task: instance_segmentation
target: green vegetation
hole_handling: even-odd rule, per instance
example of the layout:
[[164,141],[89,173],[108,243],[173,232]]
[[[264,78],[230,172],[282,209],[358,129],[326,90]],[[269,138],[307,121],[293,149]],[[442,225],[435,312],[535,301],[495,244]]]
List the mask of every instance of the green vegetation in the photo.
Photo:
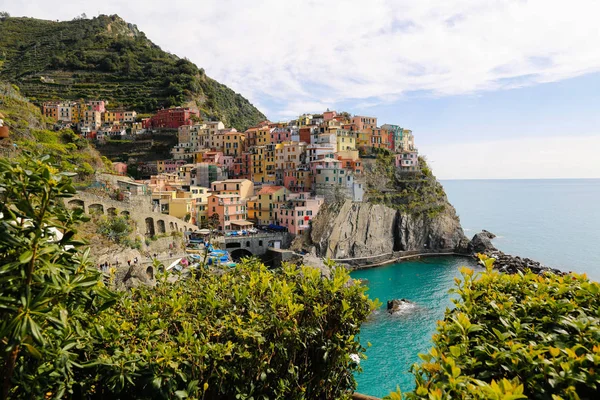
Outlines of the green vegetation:
[[354,388],[353,370],[357,368],[349,354],[360,354],[362,349],[355,339],[361,323],[371,311],[363,287],[348,284],[348,273],[342,268],[334,268],[331,279],[322,279],[319,271],[310,267],[296,268],[289,265],[273,273],[258,261],[246,260],[234,269],[227,270],[222,276],[202,270],[192,280],[181,280],[173,284],[160,283],[157,288],[140,288],[131,296],[123,296],[112,313],[104,313],[97,323],[102,326],[102,348],[98,356],[104,362],[97,367],[95,385],[125,398],[171,398],[175,396],[197,398],[290,398],[294,399],[339,398]]
[[204,71],[186,59],[181,59],[160,49],[133,25],[127,23],[117,16],[102,15],[92,19],[79,18],[72,21],[55,22],[30,18],[6,18],[0,21],[0,63],[0,77],[18,84],[26,95],[37,102],[55,99],[108,99],[112,106],[121,106],[143,112],[154,112],[159,107],[190,105],[198,107],[202,112],[203,120],[220,119],[227,125],[242,130],[265,119],[264,115],[240,95],[205,75]]
[[371,164],[371,168],[366,170],[367,184],[367,201],[376,204],[381,204],[412,214],[423,214],[433,218],[446,209],[447,199],[443,188],[432,173],[424,157],[419,157],[419,171],[399,171],[395,166],[395,154],[387,149],[377,149],[377,154],[375,162]]
[[24,150],[40,154],[50,154],[54,161],[58,162],[62,171],[77,172],[83,180],[94,173],[96,169],[102,169],[104,166],[99,154],[86,140],[74,134],[72,130],[67,129],[59,131],[53,131],[46,129],[46,123],[39,109],[20,94],[19,89],[11,85],[0,82],[0,112],[3,116],[4,123],[10,128],[10,138],[0,141],[0,149],[2,155],[12,157]]
[[[98,272],[91,267],[87,253],[80,253],[73,226],[85,219],[81,209],[69,210],[62,205],[62,199],[70,197],[75,191],[68,176],[47,165],[48,157],[37,160],[27,157],[14,161],[0,159],[0,371],[4,399],[70,398],[75,399],[171,399],[178,398],[201,399],[265,399],[269,398],[318,399],[348,398],[355,386],[353,372],[359,368],[350,355],[364,352],[357,339],[361,325],[374,307],[365,294],[366,287],[352,281],[344,268],[331,266],[331,276],[323,279],[319,270],[288,265],[271,271],[254,259],[247,259],[235,268],[218,271],[200,268],[187,279],[173,281],[163,274],[159,274],[156,288],[142,287],[128,293],[113,293],[105,287]],[[62,239],[51,234],[54,227],[62,233]]]
[[439,322],[432,351],[420,357],[425,361],[420,365],[414,365],[412,369],[416,376],[416,390],[408,395],[408,399],[516,399],[520,398],[543,399],[595,399],[600,397],[600,300],[600,285],[587,279],[585,275],[570,274],[563,276],[551,274],[540,275],[529,273],[509,275],[492,270],[493,259],[482,257],[488,272],[476,275],[469,269],[462,270],[463,281],[457,281],[459,299],[455,300],[456,308],[447,312],[444,321]]
[[50,392],[56,399],[67,393],[79,381],[74,371],[83,369],[81,355],[92,348],[94,328],[91,324],[92,317],[111,304],[112,294],[105,289],[99,280],[99,273],[92,269],[88,253],[77,252],[73,247],[80,244],[74,240],[74,222],[84,220],[82,210],[68,211],[62,204],[62,199],[76,192],[66,175],[47,165],[48,156],[37,160],[29,158],[11,162],[5,158],[0,158],[0,356],[0,375],[3,379],[1,399],[24,399],[43,398],[43,393]]
[[128,216],[118,215],[111,215],[107,216],[103,215],[94,222],[97,227],[97,233],[118,244],[124,242],[134,230],[134,228]]

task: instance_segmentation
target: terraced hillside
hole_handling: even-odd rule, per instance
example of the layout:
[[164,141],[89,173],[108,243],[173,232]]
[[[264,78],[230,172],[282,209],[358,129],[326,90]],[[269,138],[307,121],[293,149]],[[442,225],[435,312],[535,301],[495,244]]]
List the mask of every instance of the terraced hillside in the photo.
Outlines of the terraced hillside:
[[202,69],[189,61],[163,51],[133,25],[116,16],[101,15],[95,18],[60,22],[26,18],[6,18],[0,21],[0,78],[16,83],[21,88],[21,92],[31,100],[38,103],[54,99],[108,99],[111,106],[122,106],[142,112],[153,112],[159,107],[186,105],[199,108],[205,119],[220,119],[227,125],[242,130],[266,118],[263,114],[239,94],[207,76]]
[[75,134],[69,129],[57,131],[48,129],[46,118],[42,116],[39,108],[29,102],[27,98],[23,97],[17,88],[0,80],[0,117],[5,125],[9,127],[9,138],[0,139],[0,157],[6,157],[10,158],[17,157],[24,151],[32,152],[37,155],[50,155],[60,166],[63,171],[77,172],[82,179],[93,175],[95,171],[110,170],[110,163],[105,159],[84,139]]

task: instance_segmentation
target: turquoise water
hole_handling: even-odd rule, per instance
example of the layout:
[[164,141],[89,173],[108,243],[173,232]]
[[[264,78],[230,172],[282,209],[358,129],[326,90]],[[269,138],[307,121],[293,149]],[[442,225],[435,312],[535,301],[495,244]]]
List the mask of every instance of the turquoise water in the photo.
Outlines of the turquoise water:
[[[532,258],[552,267],[586,273],[594,280],[600,279],[600,179],[587,180],[448,180],[442,182],[450,201],[456,208],[466,235],[470,237],[485,228],[499,236],[493,242],[499,249],[507,253]],[[372,343],[366,354],[369,358],[361,363],[364,372],[357,376],[359,392],[382,397],[399,385],[403,391],[412,390],[414,386],[412,375],[407,372],[412,364],[419,361],[418,354],[427,351],[431,346],[431,336],[435,331],[436,321],[443,318],[445,309],[452,305],[447,291],[453,286],[453,278],[458,275],[458,266],[468,263],[466,259],[447,257],[426,259],[353,272],[351,276],[368,280],[369,295],[385,303],[388,299],[405,298],[416,302],[421,308],[407,314],[390,316],[385,310],[385,306],[361,327],[361,344]]]
[[[420,260],[410,261],[369,269],[355,271],[351,274],[354,279],[367,279],[368,293],[371,298],[377,298],[384,304],[361,328],[360,342],[366,347],[367,342],[372,343],[366,353],[368,359],[360,362],[364,372],[357,375],[358,392],[380,397],[387,395],[398,386],[404,391],[412,390],[414,386],[414,377],[407,372],[412,364],[419,361],[418,354],[428,351],[431,347],[431,337],[436,327],[436,321],[443,318],[446,308],[453,306],[448,291],[454,285],[454,278],[460,276],[459,267],[465,265],[477,268],[473,261],[467,258],[449,257],[433,257]],[[416,303],[417,308],[403,314],[390,315],[386,310],[386,300],[405,298]]]
[[555,180],[452,180],[442,181],[450,202],[455,206],[460,217],[465,234],[470,237],[483,228],[498,235],[494,242],[495,246],[506,253],[529,257],[550,266],[568,271],[585,272],[592,279],[600,281],[600,179],[559,179]]

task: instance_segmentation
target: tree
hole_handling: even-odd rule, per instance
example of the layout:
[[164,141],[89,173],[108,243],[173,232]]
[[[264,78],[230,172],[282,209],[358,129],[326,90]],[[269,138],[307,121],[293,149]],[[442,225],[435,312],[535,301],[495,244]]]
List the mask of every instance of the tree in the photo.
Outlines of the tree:
[[4,11],[0,11],[0,21],[4,21],[5,19],[10,18],[10,14],[8,12]]
[[88,252],[80,253],[73,247],[80,243],[74,239],[75,225],[85,219],[80,208],[71,211],[62,204],[62,199],[71,197],[76,192],[67,173],[59,173],[55,167],[47,164],[51,162],[48,156],[35,158],[26,155],[17,161],[0,158],[0,356],[3,360],[0,369],[2,378],[2,398],[42,398],[47,392],[59,398],[75,385],[74,370],[81,368],[81,353],[91,347],[91,333],[90,316],[100,312],[113,301],[110,292],[104,288],[97,270],[92,269]]

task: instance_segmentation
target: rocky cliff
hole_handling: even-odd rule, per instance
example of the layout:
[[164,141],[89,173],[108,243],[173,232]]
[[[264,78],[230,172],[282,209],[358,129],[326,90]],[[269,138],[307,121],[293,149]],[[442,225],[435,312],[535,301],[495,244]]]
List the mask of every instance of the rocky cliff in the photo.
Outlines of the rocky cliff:
[[424,158],[419,160],[421,169],[411,172],[398,171],[394,166],[393,153],[380,153],[375,161],[365,160],[365,180],[367,189],[364,203],[348,201],[325,204],[313,221],[309,235],[297,241],[296,248],[300,247],[318,256],[339,259],[365,258],[364,263],[380,262],[393,258],[393,252],[410,251],[430,251],[441,250],[466,252],[469,241],[464,235],[459,219],[454,208],[448,201],[442,186],[433,175]]
[[380,204],[347,202],[325,205],[314,220],[310,234],[310,243],[314,246],[317,255],[337,259],[371,257],[399,251],[457,249],[464,249],[468,241],[464,235],[454,208],[449,204],[440,212],[433,216],[426,214],[411,214]]

